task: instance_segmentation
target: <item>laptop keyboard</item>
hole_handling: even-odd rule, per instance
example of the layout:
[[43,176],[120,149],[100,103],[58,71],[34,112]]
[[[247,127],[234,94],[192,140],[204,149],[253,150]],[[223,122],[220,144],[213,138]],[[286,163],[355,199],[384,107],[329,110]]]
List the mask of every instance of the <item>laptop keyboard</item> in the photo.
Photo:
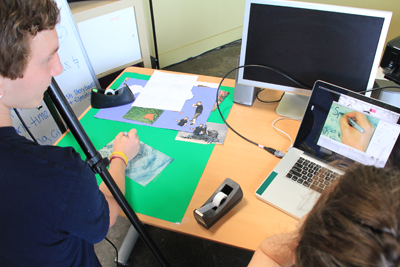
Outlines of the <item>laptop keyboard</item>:
[[289,172],[287,173],[286,177],[291,179],[297,182],[302,185],[314,190],[320,193],[340,176],[339,174],[322,166],[308,160],[304,158],[300,157]]

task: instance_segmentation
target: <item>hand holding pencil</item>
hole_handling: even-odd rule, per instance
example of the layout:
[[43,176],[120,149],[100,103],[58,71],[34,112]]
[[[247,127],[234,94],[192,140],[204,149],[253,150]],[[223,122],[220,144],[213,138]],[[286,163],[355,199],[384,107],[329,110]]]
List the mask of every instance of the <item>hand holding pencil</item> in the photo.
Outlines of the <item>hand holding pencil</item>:
[[342,115],[339,121],[341,130],[341,139],[342,143],[364,152],[366,151],[374,131],[374,128],[368,120],[366,116],[362,113],[355,111]]

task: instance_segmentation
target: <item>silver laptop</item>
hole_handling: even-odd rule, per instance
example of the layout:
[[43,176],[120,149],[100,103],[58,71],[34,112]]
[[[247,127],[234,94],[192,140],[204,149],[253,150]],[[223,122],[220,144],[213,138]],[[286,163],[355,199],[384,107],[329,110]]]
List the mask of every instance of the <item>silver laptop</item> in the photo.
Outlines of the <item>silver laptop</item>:
[[398,159],[400,152],[400,108],[396,107],[343,88],[321,81],[317,81],[314,86],[293,147],[287,153],[267,177],[256,191],[256,197],[265,202],[296,218],[300,218],[311,210],[323,190],[338,179],[348,165],[354,162],[380,167],[384,167],[389,161],[393,162]]

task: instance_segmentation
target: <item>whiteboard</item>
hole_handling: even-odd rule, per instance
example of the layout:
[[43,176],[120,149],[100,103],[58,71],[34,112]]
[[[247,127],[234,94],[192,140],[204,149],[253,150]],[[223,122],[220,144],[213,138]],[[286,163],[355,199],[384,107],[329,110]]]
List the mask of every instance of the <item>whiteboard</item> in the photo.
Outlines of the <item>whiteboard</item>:
[[[90,99],[91,89],[96,87],[101,88],[95,75],[81,40],[69,7],[66,0],[56,0],[57,4],[61,11],[61,18],[60,22],[56,27],[59,39],[59,51],[58,51],[63,68],[63,72],[54,78],[66,97],[69,103],[77,116],[79,116],[90,106]],[[53,119],[50,112],[43,101],[41,110],[34,109],[24,110],[18,108],[18,111],[31,132],[40,145],[52,145],[59,139],[62,134]],[[28,133],[23,126],[14,112],[12,111],[13,126],[19,134],[31,139]]]
[[[142,57],[134,7],[130,7],[109,13],[77,23],[77,26],[81,36],[82,41],[85,47],[95,73],[98,76],[111,70],[127,65],[131,65],[131,62],[141,61]],[[107,40],[100,40],[98,36],[107,36]]]

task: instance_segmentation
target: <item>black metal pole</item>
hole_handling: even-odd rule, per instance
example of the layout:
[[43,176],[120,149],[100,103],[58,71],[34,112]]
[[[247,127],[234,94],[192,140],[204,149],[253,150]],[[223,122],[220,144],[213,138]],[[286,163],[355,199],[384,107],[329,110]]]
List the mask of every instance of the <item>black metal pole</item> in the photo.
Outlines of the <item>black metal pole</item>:
[[66,128],[62,120],[53,103],[50,98],[49,94],[46,89],[44,94],[44,98],[43,99],[52,116],[56,123],[61,133],[65,133],[67,129]]
[[52,78],[52,82],[48,89],[48,93],[59,113],[75,138],[85,154],[88,160],[89,165],[95,173],[100,175],[102,179],[124,212],[143,240],[152,252],[153,254],[162,266],[169,266],[167,262],[155,244],[146,231],[133,210],[120,190],[110,174],[107,168],[109,161],[107,158],[102,158],[101,154],[96,150],[69,104],[54,78]]
[[150,12],[152,25],[153,39],[155,51],[155,58],[156,68],[159,69],[160,69],[159,60],[158,50],[156,36],[155,22],[154,17],[154,13],[153,9],[152,0],[149,0],[149,2]]

